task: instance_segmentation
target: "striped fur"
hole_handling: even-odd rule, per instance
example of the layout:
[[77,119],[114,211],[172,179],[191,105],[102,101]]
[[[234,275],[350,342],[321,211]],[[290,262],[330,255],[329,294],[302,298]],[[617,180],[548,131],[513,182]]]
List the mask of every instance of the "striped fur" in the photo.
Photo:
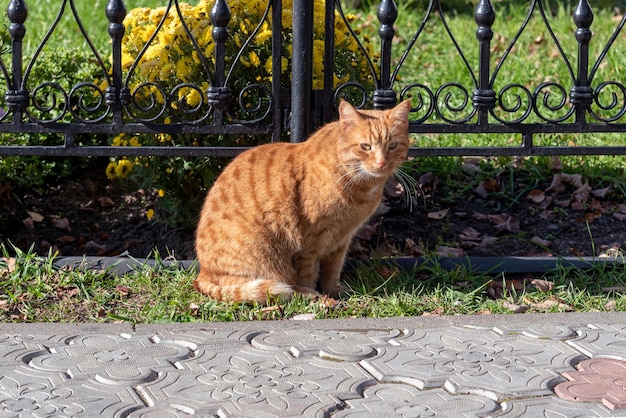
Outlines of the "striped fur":
[[278,296],[290,297],[293,292],[315,295],[318,291],[336,297],[344,289],[339,280],[346,252],[353,235],[375,210],[380,202],[385,182],[406,158],[409,143],[407,130],[410,103],[406,101],[387,111],[356,110],[345,101],[339,105],[339,120],[323,126],[302,144],[278,143],[263,145],[244,152],[230,163],[216,181],[207,196],[201,213],[196,235],[196,252],[201,269],[193,287],[212,298],[225,301],[265,301]]

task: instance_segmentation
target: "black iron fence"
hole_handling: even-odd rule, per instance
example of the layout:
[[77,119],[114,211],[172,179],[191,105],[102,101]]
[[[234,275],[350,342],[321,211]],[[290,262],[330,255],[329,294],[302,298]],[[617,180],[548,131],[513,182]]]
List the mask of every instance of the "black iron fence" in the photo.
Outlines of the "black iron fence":
[[[11,41],[11,53],[0,57],[0,78],[5,90],[0,121],[0,133],[60,134],[63,143],[48,145],[0,145],[0,155],[134,156],[139,155],[180,156],[235,155],[245,147],[219,145],[220,141],[207,141],[196,146],[162,146],[122,147],[110,146],[111,137],[120,134],[185,134],[211,137],[234,136],[262,136],[272,141],[302,141],[315,127],[334,118],[338,98],[347,98],[357,105],[389,108],[402,98],[413,98],[410,131],[416,134],[508,135],[520,140],[516,143],[499,146],[444,147],[434,146],[411,148],[410,155],[525,155],[626,154],[626,146],[546,146],[533,143],[538,134],[618,133],[626,131],[626,89],[623,79],[597,79],[608,54],[624,41],[622,31],[626,16],[606,22],[594,22],[594,13],[587,0],[578,0],[572,16],[574,27],[568,36],[577,42],[574,54],[567,53],[549,23],[550,6],[544,0],[529,0],[526,20],[510,24],[519,27],[515,35],[494,49],[494,24],[500,16],[489,0],[479,0],[475,8],[475,39],[457,39],[439,0],[430,0],[429,5],[413,12],[420,15],[419,23],[402,45],[396,44],[398,7],[393,0],[382,0],[378,7],[374,55],[338,0],[324,3],[324,27],[330,35],[340,22],[354,40],[354,52],[363,55],[362,63],[368,74],[366,82],[356,77],[336,81],[336,36],[323,37],[323,55],[316,54],[313,32],[316,17],[314,0],[294,0],[287,5],[279,0],[267,0],[257,22],[249,22],[248,39],[237,39],[240,46],[236,56],[229,56],[227,47],[233,36],[233,16],[228,0],[215,0],[206,17],[205,33],[210,32],[212,47],[210,55],[184,15],[179,0],[169,0],[157,25],[130,61],[124,55],[123,40],[129,29],[123,24],[128,12],[122,0],[109,0],[102,12],[111,40],[110,51],[98,52],[75,9],[75,0],[63,0],[56,19],[32,55],[24,56],[24,42],[28,32],[28,7],[41,7],[36,1],[10,0],[7,8],[8,30]],[[32,73],[42,52],[64,14],[73,15],[100,75],[97,80],[88,79],[66,88],[53,80],[33,83]],[[566,69],[567,80],[544,80],[535,85],[504,80],[502,68],[516,48],[531,18],[542,20],[544,36],[555,46],[556,56],[547,59],[561,60]],[[187,38],[203,82],[181,82],[173,87],[137,74],[168,21],[168,16],[178,16],[180,33]],[[419,69],[408,67],[408,57],[417,53],[423,66],[431,59],[422,52],[428,27],[434,21],[443,26],[450,41],[450,55],[463,62],[469,82],[449,80],[437,84],[419,78]],[[282,69],[286,55],[291,58],[289,75],[275,69],[266,80],[242,80],[232,74],[247,56],[249,48],[268,24],[271,28],[269,68]],[[590,54],[594,25],[611,25],[615,29],[596,54]],[[322,59],[324,68],[321,84],[314,85],[313,69]],[[102,142],[84,144],[76,139],[83,135],[95,135]],[[193,93],[200,98],[191,104],[186,98]],[[543,67],[539,61],[535,71],[540,75]],[[285,22],[285,12],[293,15]]]

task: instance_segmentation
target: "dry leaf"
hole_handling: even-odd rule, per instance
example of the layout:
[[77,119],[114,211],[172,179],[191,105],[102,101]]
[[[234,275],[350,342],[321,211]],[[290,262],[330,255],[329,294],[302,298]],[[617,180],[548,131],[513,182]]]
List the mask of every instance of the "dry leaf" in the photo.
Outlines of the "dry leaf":
[[562,163],[559,157],[557,156],[552,156],[550,162],[550,167],[551,171],[556,172],[561,172],[562,170]]
[[493,244],[494,243],[498,241],[498,238],[493,236],[489,236],[487,235],[482,238],[482,239],[479,246],[482,247]]
[[535,236],[529,241],[539,246],[544,247],[549,247],[551,243],[551,241],[545,240],[537,236]]
[[522,313],[526,312],[529,308],[528,306],[524,305],[516,304],[505,300],[505,301],[502,302],[503,308],[504,306],[507,310],[508,309],[514,313]]
[[5,266],[7,267],[0,266],[0,273],[5,272],[11,273],[15,271],[16,269],[16,259],[12,257],[9,258],[3,257],[0,260],[7,265]]
[[554,285],[554,283],[550,281],[539,279],[535,279],[531,280],[531,282],[532,286],[533,284],[537,290],[543,292],[547,292],[553,289]]
[[97,197],[98,204],[103,208],[107,208],[115,206],[115,204],[113,200],[111,198],[107,197],[99,197],[98,199]]
[[574,310],[570,306],[564,303],[556,297],[552,297],[541,302],[536,303],[527,301],[530,306],[536,309],[543,310],[549,310],[556,307],[560,310],[565,311],[569,311]]
[[616,309],[616,301],[614,300],[609,300],[605,305],[606,312],[607,311],[615,311]]
[[29,230],[33,230],[34,228],[34,222],[32,218],[30,216],[22,221],[24,227]]
[[55,228],[69,232],[71,232],[71,230],[68,218],[53,218],[52,220],[52,224]]
[[299,314],[292,316],[294,317],[288,318],[291,320],[301,320],[303,321],[314,320],[316,316],[316,314],[308,313],[306,314]]
[[271,306],[262,307],[260,311],[264,313],[268,312],[277,311],[282,311],[283,308],[279,305],[275,305]]
[[540,203],[544,201],[546,197],[544,192],[542,190],[536,189],[532,189],[527,196],[527,199],[535,203]]
[[32,211],[26,211],[27,213],[34,222],[41,222],[44,220],[44,216],[43,216],[36,212]]
[[444,257],[461,257],[465,256],[465,252],[463,249],[444,246],[438,246],[436,249],[436,255]]
[[496,192],[500,191],[500,186],[496,179],[491,179],[484,182],[484,188],[489,192]]
[[565,183],[570,180],[568,174],[559,173],[555,173],[553,176],[552,182],[549,187],[544,191],[547,193],[558,194],[563,193],[566,189]]
[[126,286],[119,285],[115,288],[117,292],[124,296],[126,296],[131,292],[130,288]]
[[476,188],[472,190],[474,193],[481,197],[485,199],[488,197],[488,192],[486,188],[485,187],[485,183],[481,181]]
[[615,212],[614,214],[613,212],[613,217],[621,221],[622,221],[626,220],[626,214],[624,214],[620,212]]
[[437,307],[432,311],[423,313],[422,316],[440,316],[444,314],[444,309],[441,307]]
[[431,172],[427,172],[419,177],[418,182],[420,185],[425,186],[430,186],[434,183],[435,177],[435,175]]
[[56,239],[57,242],[66,243],[74,242],[76,239],[75,237],[67,235],[63,235],[65,236],[61,236]]
[[609,187],[604,187],[606,188],[592,190],[591,193],[594,197],[601,199],[605,199],[607,197],[611,190],[611,186],[607,186]]
[[480,234],[478,231],[471,227],[467,227],[459,234],[459,238],[462,240],[467,241],[478,241],[480,238]]
[[575,190],[574,195],[574,200],[577,202],[585,202],[588,200],[591,189],[587,181],[582,185]]
[[626,292],[626,287],[624,286],[615,286],[611,287],[604,287],[600,290],[605,293],[614,292]]
[[368,241],[375,235],[377,234],[377,229],[375,226],[368,224],[363,224],[365,225],[361,226],[354,236],[356,238]]
[[430,219],[439,220],[445,217],[449,211],[449,208],[448,208],[433,212],[429,212],[426,216]]
[[473,211],[472,216],[475,220],[487,220],[489,216],[482,213],[478,212],[474,212]]
[[384,215],[390,211],[391,209],[391,207],[387,205],[383,202],[381,202],[378,206],[375,212],[375,215],[380,216]]
[[501,232],[505,231],[512,232],[518,232],[520,228],[519,220],[512,216],[507,214],[491,214],[487,216],[492,223],[496,229]]
[[418,257],[424,254],[423,248],[422,248],[418,245],[410,238],[406,238],[405,241],[406,246],[405,250],[405,254],[414,256]]

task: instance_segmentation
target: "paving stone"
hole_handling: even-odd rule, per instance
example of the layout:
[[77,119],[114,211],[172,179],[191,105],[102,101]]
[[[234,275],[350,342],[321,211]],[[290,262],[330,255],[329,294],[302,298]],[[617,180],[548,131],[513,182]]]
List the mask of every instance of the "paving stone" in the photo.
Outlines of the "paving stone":
[[555,388],[555,393],[560,397],[569,400],[584,402],[601,402],[611,410],[622,409],[626,415],[626,362],[619,360],[602,358],[584,360],[576,366],[577,371],[561,373],[569,381],[558,384]]
[[187,346],[192,350],[196,350],[218,348],[247,346],[255,336],[264,333],[261,331],[249,331],[227,330],[200,329],[198,330],[159,330],[150,338],[157,343],[172,343]]
[[362,399],[346,400],[347,407],[343,410],[333,414],[333,417],[349,418],[364,417],[481,417],[498,409],[500,405],[489,399],[473,395],[452,395],[441,389],[436,389],[421,391],[411,386],[399,384],[381,384],[366,388]]
[[376,347],[388,345],[387,340],[403,335],[400,330],[380,331],[368,331],[314,330],[287,330],[260,334],[254,337],[250,342],[254,347],[270,351],[287,350],[296,357],[315,356],[338,361],[357,361],[376,355]]
[[65,372],[72,379],[82,379],[93,378],[99,382],[114,385],[124,384],[129,385],[143,382],[154,379],[159,371],[175,368],[174,363],[189,357],[193,354],[189,347],[170,343],[156,343],[146,336],[89,335],[72,338],[64,345],[56,347],[48,353],[34,356],[27,365],[36,370],[54,372]]
[[505,325],[497,325],[491,329],[502,335],[510,335],[521,334],[532,338],[545,339],[566,340],[577,336],[576,329],[573,327],[564,325],[546,324],[537,324],[526,327],[513,327]]
[[579,329],[577,333],[579,337],[568,341],[569,344],[582,352],[589,357],[605,357],[626,360],[626,325],[622,324],[609,325],[601,326],[592,324],[585,328]]
[[449,328],[418,330],[405,338],[394,340],[398,345],[380,348],[380,354],[376,357],[361,361],[361,365],[382,383],[407,383],[420,389],[442,387],[453,393],[470,393],[488,397],[494,400],[550,395],[555,384],[564,380],[557,372],[573,368],[573,364],[586,358],[563,342],[558,340],[532,338],[522,335],[501,335],[495,332],[477,329]]
[[0,380],[0,417],[47,417],[51,416],[60,417],[77,417],[81,416],[90,417],[106,416],[110,417],[121,416],[124,412],[144,407],[143,403],[131,388],[102,385],[94,381],[88,381],[74,380],[61,382],[46,378],[23,374],[10,370],[2,370]]
[[219,410],[220,416],[248,416],[253,417],[276,416],[319,416],[337,408],[340,403],[339,399],[352,399],[359,396],[359,387],[376,382],[355,363],[330,361],[316,357],[296,358],[285,352],[270,352],[249,347],[236,351],[228,349],[207,350],[197,357],[180,362],[180,370],[162,372],[158,379],[141,385],[137,388],[149,404],[156,404],[172,398],[178,398],[189,404],[201,402],[206,409]]
[[501,404],[502,410],[493,415],[488,415],[488,418],[525,418],[534,417],[567,418],[616,417],[624,418],[624,413],[618,414],[601,405],[595,404],[583,404],[569,401],[553,396],[506,401]]

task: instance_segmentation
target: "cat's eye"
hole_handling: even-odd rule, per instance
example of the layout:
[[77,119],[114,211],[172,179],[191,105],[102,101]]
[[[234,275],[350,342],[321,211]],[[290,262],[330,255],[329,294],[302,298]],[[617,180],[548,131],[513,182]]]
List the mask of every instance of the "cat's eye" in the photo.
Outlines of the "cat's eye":
[[362,150],[367,151],[371,150],[371,145],[366,143],[361,143],[360,146]]
[[398,147],[398,143],[396,142],[391,142],[389,145],[389,150],[393,150],[397,148]]

